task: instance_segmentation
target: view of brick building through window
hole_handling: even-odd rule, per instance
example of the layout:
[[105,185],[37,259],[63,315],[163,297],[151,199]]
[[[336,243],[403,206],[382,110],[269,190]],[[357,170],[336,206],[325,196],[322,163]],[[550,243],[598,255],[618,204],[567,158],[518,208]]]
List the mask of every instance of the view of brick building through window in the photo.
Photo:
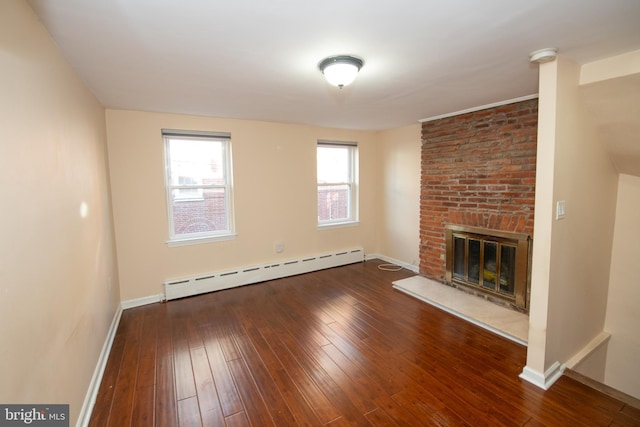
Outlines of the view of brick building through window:
[[318,191],[318,221],[328,221],[348,218],[349,214],[349,191],[347,186],[333,186],[329,187],[321,187]]
[[218,230],[226,230],[228,226],[226,213],[227,211],[225,194],[223,190],[217,189],[204,189],[201,196],[197,198],[180,198],[174,197],[173,202],[173,221],[175,233],[180,235],[185,234],[208,232]]

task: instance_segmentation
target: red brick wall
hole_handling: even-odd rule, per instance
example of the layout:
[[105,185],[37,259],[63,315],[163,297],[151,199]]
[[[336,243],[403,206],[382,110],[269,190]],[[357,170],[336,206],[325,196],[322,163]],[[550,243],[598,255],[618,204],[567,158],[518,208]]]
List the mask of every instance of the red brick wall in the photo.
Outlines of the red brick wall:
[[537,129],[537,99],[535,99],[427,122],[422,125],[420,251],[420,272],[427,277],[442,281],[445,270],[445,225],[450,224],[480,227],[505,231],[533,234]]

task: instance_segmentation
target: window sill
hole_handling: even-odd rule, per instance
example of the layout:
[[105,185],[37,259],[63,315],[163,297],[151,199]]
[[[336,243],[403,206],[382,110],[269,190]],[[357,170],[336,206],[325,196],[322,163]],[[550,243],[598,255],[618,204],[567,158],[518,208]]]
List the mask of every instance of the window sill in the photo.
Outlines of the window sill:
[[165,243],[170,247],[176,247],[190,245],[209,243],[213,242],[231,240],[235,239],[237,235],[234,233],[230,233],[232,234],[228,234],[217,236],[200,237],[192,238],[185,238],[169,240]]
[[359,221],[344,221],[346,222],[342,222],[328,223],[318,224],[318,229],[320,230],[337,228],[354,227],[359,225]]

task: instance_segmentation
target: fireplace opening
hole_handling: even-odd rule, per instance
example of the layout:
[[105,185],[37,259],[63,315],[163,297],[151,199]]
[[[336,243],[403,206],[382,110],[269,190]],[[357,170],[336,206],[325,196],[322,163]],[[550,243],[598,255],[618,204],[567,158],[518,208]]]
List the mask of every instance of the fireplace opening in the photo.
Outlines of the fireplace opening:
[[502,231],[454,225],[447,225],[446,230],[446,260],[445,281],[449,284],[455,286],[459,285],[474,292],[479,293],[496,302],[502,303],[522,312],[528,312],[530,273],[530,257],[531,239],[529,235]]

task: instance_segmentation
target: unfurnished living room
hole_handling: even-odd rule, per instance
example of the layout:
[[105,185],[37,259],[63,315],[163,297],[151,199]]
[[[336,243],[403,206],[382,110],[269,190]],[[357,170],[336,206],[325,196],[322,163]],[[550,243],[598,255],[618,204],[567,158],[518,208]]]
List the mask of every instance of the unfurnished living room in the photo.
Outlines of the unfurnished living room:
[[593,426],[640,426],[640,72],[640,3],[636,0],[426,1],[327,1],[7,0],[0,2],[0,142],[3,239],[0,252],[0,425],[115,426]]

